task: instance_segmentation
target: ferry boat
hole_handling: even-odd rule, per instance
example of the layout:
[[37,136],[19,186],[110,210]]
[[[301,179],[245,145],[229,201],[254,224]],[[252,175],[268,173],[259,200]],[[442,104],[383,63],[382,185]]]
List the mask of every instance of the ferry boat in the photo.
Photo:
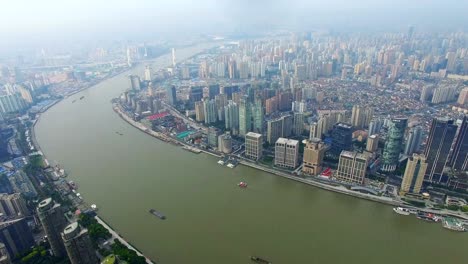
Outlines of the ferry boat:
[[242,181],[237,185],[242,188],[246,188],[247,187],[247,183]]
[[221,165],[224,165],[224,161],[223,160],[219,160],[217,163]]
[[271,262],[269,262],[269,261],[259,257],[255,256],[251,256],[250,259],[255,262],[257,263],[266,264],[271,264]]
[[410,210],[406,208],[400,207],[394,207],[393,210],[396,213],[402,215],[406,215],[404,216],[410,215]]
[[235,167],[235,165],[231,163],[230,163],[226,166],[230,168],[231,168],[231,169]]
[[418,212],[416,217],[419,219],[431,222],[436,222],[440,221],[440,218],[439,218],[435,215],[431,213],[422,212]]
[[166,216],[159,212],[153,209],[150,209],[149,212],[150,213],[155,216],[163,220],[167,219],[166,218]]
[[442,222],[443,227],[450,230],[455,231],[462,232],[466,231],[466,230],[462,223],[456,219],[451,217],[445,217]]

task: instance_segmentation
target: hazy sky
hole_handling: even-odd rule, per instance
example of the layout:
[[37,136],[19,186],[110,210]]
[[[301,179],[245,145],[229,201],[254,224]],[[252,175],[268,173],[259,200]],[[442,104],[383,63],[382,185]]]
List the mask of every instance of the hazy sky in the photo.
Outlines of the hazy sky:
[[220,0],[49,0],[0,0],[0,47],[7,45],[4,41],[21,44],[47,40],[59,41],[65,39],[116,38],[148,37],[164,33],[173,33],[182,35],[188,33],[205,33],[229,31],[242,31],[271,26],[301,30],[320,27],[332,28],[336,30],[345,29],[371,30],[400,29],[412,24],[420,28],[435,26],[439,30],[449,30],[466,29],[468,25],[468,0],[390,0],[386,1],[376,0]]

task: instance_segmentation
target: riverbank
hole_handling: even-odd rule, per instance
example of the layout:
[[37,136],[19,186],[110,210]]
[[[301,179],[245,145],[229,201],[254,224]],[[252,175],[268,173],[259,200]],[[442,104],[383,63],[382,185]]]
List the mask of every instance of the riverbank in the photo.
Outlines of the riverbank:
[[[468,220],[468,216],[461,213],[452,212],[445,210],[434,210],[427,208],[421,208],[415,207],[405,202],[387,197],[373,195],[351,190],[343,186],[336,186],[320,182],[320,181],[312,179],[303,178],[277,170],[266,167],[245,159],[241,159],[239,163],[245,166],[266,172],[275,175],[291,180],[319,188],[325,190],[334,192],[383,204],[393,206],[401,206],[407,208],[440,215],[456,217]],[[160,140],[171,143],[175,145],[182,146],[185,148],[189,148],[198,151],[189,151],[196,154],[203,152],[218,158],[223,157],[212,152],[197,148],[193,146],[179,141],[171,137],[159,132],[156,132],[129,117],[121,108],[119,104],[114,104],[113,109],[124,121],[143,132]]]

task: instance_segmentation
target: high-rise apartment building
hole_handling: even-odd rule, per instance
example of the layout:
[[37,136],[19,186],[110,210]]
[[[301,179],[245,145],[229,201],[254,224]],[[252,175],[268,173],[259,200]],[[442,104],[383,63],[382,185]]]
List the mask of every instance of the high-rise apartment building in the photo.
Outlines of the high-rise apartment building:
[[256,99],[254,104],[252,107],[253,127],[253,132],[262,134],[264,129],[263,130],[264,116],[262,102],[260,99]]
[[242,98],[241,98],[239,106],[239,135],[244,137],[247,133],[252,131],[252,114],[251,110],[252,110],[251,106],[246,97]]
[[176,90],[175,86],[171,85],[168,85],[166,88],[166,99],[168,104],[174,106],[177,100],[176,97]]
[[370,122],[371,122],[374,112],[373,108],[369,107],[362,107],[358,105],[356,105],[352,108],[351,125],[358,128],[363,128],[368,127]]
[[205,120],[205,115],[204,102],[202,101],[199,101],[195,102],[195,107],[196,121],[199,122],[204,122]]
[[463,105],[468,104],[468,87],[466,87],[462,89],[458,98],[457,103]]
[[67,226],[66,226],[61,235],[71,264],[95,264],[99,263],[97,256],[90,239],[87,229],[81,228],[77,222],[75,222]]
[[400,190],[400,194],[403,195],[407,193],[419,194],[424,180],[424,176],[428,165],[424,156],[419,154],[413,154],[413,156],[409,158],[406,167]]
[[253,160],[257,160],[261,158],[262,157],[263,147],[263,137],[261,134],[250,132],[248,132],[245,136],[245,156],[250,159]]
[[216,104],[214,99],[209,99],[211,100],[207,100],[203,101],[203,105],[204,113],[205,121],[204,119],[205,124],[209,124],[217,122],[217,116],[218,118]]
[[302,172],[309,175],[315,176],[319,175],[322,171],[322,164],[326,149],[326,145],[318,138],[313,138],[306,141],[305,144],[303,159],[303,163]]
[[224,112],[225,114],[225,126],[226,130],[230,130],[233,135],[237,135],[239,132],[239,110],[238,105],[231,100],[230,100],[225,108]]
[[271,144],[275,143],[278,138],[283,137],[287,137],[291,136],[293,129],[293,117],[290,115],[286,115],[276,119],[270,120],[267,123],[267,141],[270,145]]
[[20,219],[9,220],[11,221],[0,222],[0,240],[5,246],[9,256],[16,256],[30,249],[35,243],[32,233],[25,218],[18,218]]
[[47,198],[39,203],[37,210],[38,216],[41,223],[47,236],[52,251],[55,256],[60,257],[65,255],[65,250],[60,234],[63,230],[66,225],[66,220],[62,210],[60,204],[56,204],[51,198]]
[[3,193],[1,194],[0,195],[0,212],[3,216],[10,217],[22,217],[29,216],[30,214],[29,209],[27,208],[25,199],[22,197],[20,193],[9,194]]
[[299,152],[299,141],[283,138],[279,138],[275,144],[275,160],[274,164],[276,166],[293,169],[297,167]]

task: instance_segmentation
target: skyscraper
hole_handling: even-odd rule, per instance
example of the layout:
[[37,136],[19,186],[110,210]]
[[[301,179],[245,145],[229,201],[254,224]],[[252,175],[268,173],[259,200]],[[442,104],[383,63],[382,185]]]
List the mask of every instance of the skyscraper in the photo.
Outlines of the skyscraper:
[[458,171],[468,171],[468,117],[464,116],[463,120],[458,130],[458,133],[453,147],[452,154],[450,160],[450,166],[454,169]]
[[303,163],[302,172],[309,175],[316,176],[321,173],[323,160],[326,150],[326,146],[319,138],[313,138],[306,141],[304,150]]
[[166,87],[166,98],[169,105],[175,105],[177,99],[176,98],[176,89],[174,85],[169,85],[167,86]]
[[333,126],[333,127],[331,135],[332,139],[332,145],[331,143],[330,153],[335,156],[338,157],[343,150],[351,150],[352,148],[352,136],[353,128],[351,125],[343,123],[338,123]]
[[145,76],[144,80],[147,81],[151,82],[152,80],[152,78],[151,67],[147,65],[145,68],[144,75]]
[[245,156],[250,159],[254,160],[258,160],[262,157],[263,147],[263,137],[261,134],[250,132],[248,132],[245,136]]
[[98,259],[92,245],[87,229],[82,229],[76,221],[66,227],[63,231],[62,236],[63,242],[65,246],[66,251],[70,260],[71,264],[94,264],[98,263]]
[[231,100],[229,100],[228,104],[225,108],[225,126],[226,130],[230,130],[233,135],[237,135],[239,132],[239,110],[238,105]]
[[369,107],[362,107],[358,105],[354,105],[352,109],[351,124],[355,127],[359,128],[363,128],[368,127],[371,120],[373,116],[374,112],[373,108]]
[[4,215],[2,216],[13,217],[18,217],[18,216],[22,217],[29,216],[30,214],[29,210],[26,205],[26,203],[24,199],[21,195],[20,193],[10,194],[3,193],[1,194],[0,195],[0,213]]
[[425,155],[413,154],[413,156],[409,158],[406,167],[400,190],[400,194],[403,195],[407,193],[419,194],[421,189],[422,184],[424,180],[424,176],[428,165],[424,156]]
[[193,102],[201,101],[203,97],[203,86],[191,86],[190,89],[189,98],[190,102],[195,103]]
[[297,163],[299,154],[299,141],[283,138],[279,138],[275,144],[275,158],[274,162],[275,166],[293,169],[297,167]]
[[208,86],[208,95],[210,99],[214,99],[216,95],[220,94],[220,88],[219,84],[212,84]]
[[390,123],[389,126],[387,137],[384,148],[383,153],[383,158],[381,170],[387,172],[391,172],[395,171],[397,166],[399,162],[399,156],[402,150],[404,136],[405,130],[407,126],[407,118],[393,118]]
[[263,132],[263,126],[264,116],[262,103],[261,99],[256,99],[254,105],[252,106],[253,122],[253,130],[255,133],[259,133],[262,134]]
[[428,137],[426,148],[424,152],[428,165],[426,172],[426,180],[433,182],[439,183],[443,181],[443,171],[446,164],[451,147],[457,130],[457,126],[455,125],[453,120],[445,119],[440,119],[434,118],[431,125],[430,131]]
[[417,127],[413,127],[410,131],[408,137],[405,147],[404,152],[405,155],[410,156],[414,153],[418,151],[422,140],[422,128],[418,126]]
[[366,145],[366,151],[370,152],[374,152],[377,151],[378,147],[379,140],[379,136],[377,135],[370,135],[367,140]]
[[139,90],[141,89],[140,78],[139,76],[135,75],[129,75],[130,83],[130,85],[131,89],[135,90]]
[[381,129],[383,125],[383,123],[381,119],[374,119],[370,122],[368,132],[369,135],[379,134]]
[[215,102],[212,98],[211,100],[207,100],[203,101],[204,113],[205,120],[205,124],[209,124],[217,122],[217,111]]
[[249,102],[248,103],[247,98],[243,97],[240,102],[239,107],[239,135],[241,136],[245,136],[248,132],[252,131],[252,115],[251,111],[252,109]]
[[60,204],[55,204],[51,198],[47,198],[39,203],[37,210],[38,216],[41,223],[47,236],[52,251],[55,256],[60,257],[65,255],[65,248],[63,244],[61,239],[60,234],[66,225],[66,220],[62,210]]
[[203,122],[205,121],[205,117],[204,102],[202,101],[199,101],[195,102],[195,107],[196,121],[199,122]]
[[367,169],[368,159],[367,155],[360,153],[348,151],[342,151],[339,157],[338,167],[336,171],[336,177],[340,180],[346,182],[363,185]]
[[462,89],[458,98],[457,103],[462,105],[467,104],[468,104],[468,87],[466,87]]
[[8,252],[9,256],[16,256],[22,253],[30,248],[35,244],[33,236],[31,231],[25,218],[21,218],[17,219],[3,222],[0,222],[0,241],[4,243]]
[[294,113],[293,131],[292,135],[298,136],[302,135],[302,134],[304,130],[304,114],[302,113],[296,112]]

